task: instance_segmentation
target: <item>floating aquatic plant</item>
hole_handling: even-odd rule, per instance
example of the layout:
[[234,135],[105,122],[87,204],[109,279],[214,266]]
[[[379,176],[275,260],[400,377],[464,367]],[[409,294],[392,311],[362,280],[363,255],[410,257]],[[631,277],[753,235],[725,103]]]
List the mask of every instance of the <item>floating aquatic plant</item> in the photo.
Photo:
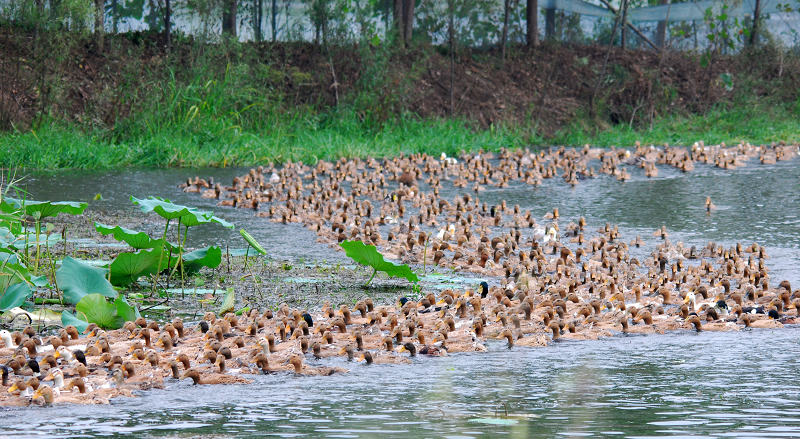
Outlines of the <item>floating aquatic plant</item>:
[[120,253],[112,262],[109,266],[110,274],[110,281],[113,285],[122,286],[127,286],[144,276],[155,274],[168,267],[163,257],[163,250],[161,246],[149,249],[142,249],[132,253],[128,252]]
[[41,244],[40,240],[41,234],[41,224],[44,219],[50,217],[54,217],[62,213],[73,215],[79,215],[83,213],[88,204],[84,202],[63,201],[59,202],[45,201],[23,200],[5,196],[0,201],[0,210],[6,214],[13,213],[22,213],[33,218],[35,223],[35,236],[36,258],[34,265],[35,269],[38,269],[41,253],[40,254]]
[[7,288],[0,298],[0,312],[4,312],[21,305],[32,295],[32,290],[28,284],[24,282],[19,282]]
[[385,260],[384,256],[378,252],[376,246],[364,244],[362,241],[355,240],[353,241],[344,241],[340,245],[345,251],[347,256],[354,260],[357,264],[368,266],[373,268],[373,272],[365,285],[369,285],[378,271],[382,271],[393,277],[404,278],[415,284],[419,282],[418,276],[405,264],[398,264]]
[[146,233],[129,229],[119,226],[110,226],[95,221],[95,228],[100,234],[105,236],[110,234],[118,241],[124,242],[135,249],[152,249],[157,247],[166,246],[175,249],[176,247],[167,241],[152,238]]
[[[178,220],[178,243],[177,247],[178,257],[174,264],[172,257],[173,249],[167,249],[167,260],[171,269],[167,279],[180,267],[182,279],[188,271],[196,271],[202,266],[213,268],[217,267],[221,262],[221,250],[217,247],[209,247],[197,250],[187,255],[183,254],[184,248],[188,235],[188,228],[204,224],[215,223],[231,230],[235,225],[214,215],[213,212],[203,211],[192,207],[176,204],[165,198],[153,197],[141,199],[131,196],[131,201],[140,207],[144,213],[154,212],[166,220],[164,231],[161,239],[165,244],[167,240],[167,234],[172,220]],[[163,252],[156,266],[160,267],[163,261]],[[181,225],[184,229],[183,236],[181,240]]]
[[80,262],[70,257],[65,257],[60,268],[56,273],[56,283],[63,293],[64,300],[71,304],[77,304],[84,296],[96,293],[106,297],[116,298],[118,293],[106,278],[108,271],[106,268],[94,267]]
[[85,330],[89,323],[94,323],[105,329],[117,329],[123,326],[125,321],[133,321],[140,316],[139,310],[130,305],[124,297],[120,295],[114,301],[109,301],[105,296],[98,294],[90,294],[83,297],[76,306],[76,313],[75,315],[67,311],[62,312],[61,319],[63,325],[74,325],[81,331]]

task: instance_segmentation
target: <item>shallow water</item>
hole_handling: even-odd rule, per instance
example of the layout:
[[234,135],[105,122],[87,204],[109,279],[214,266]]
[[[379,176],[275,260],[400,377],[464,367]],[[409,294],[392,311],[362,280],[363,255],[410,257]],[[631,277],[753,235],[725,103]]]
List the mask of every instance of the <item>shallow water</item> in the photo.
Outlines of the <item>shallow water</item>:
[[[736,333],[676,333],[652,336],[621,336],[593,342],[562,342],[540,349],[515,348],[508,352],[502,343],[489,343],[491,354],[464,354],[445,358],[415,359],[414,365],[350,366],[340,359],[325,362],[351,368],[351,373],[330,377],[296,377],[287,373],[255,377],[256,383],[248,386],[193,386],[188,382],[168,382],[167,389],[145,392],[140,398],[115,400],[111,406],[60,407],[6,410],[0,422],[5,437],[136,437],[191,436],[250,437],[270,435],[293,437],[585,437],[800,437],[799,385],[796,378],[800,372],[800,327],[781,330],[755,330]],[[800,284],[800,168],[797,160],[766,166],[754,165],[732,171],[700,165],[689,175],[661,166],[659,178],[648,179],[635,168],[627,184],[603,176],[569,188],[560,179],[546,180],[540,187],[519,186],[482,192],[480,198],[491,204],[503,199],[541,216],[557,206],[565,223],[583,214],[592,230],[608,222],[618,225],[626,242],[640,234],[650,247],[658,242],[651,232],[665,224],[672,240],[702,247],[709,239],[726,245],[756,242],[767,246],[772,279]],[[226,183],[247,170],[183,169],[35,175],[26,180],[33,199],[89,200],[99,191],[105,200],[91,203],[88,211],[132,214],[128,227],[136,227],[137,209],[128,202],[128,196],[160,195],[181,203],[209,209],[247,229],[268,246],[274,259],[345,260],[342,254],[316,242],[316,235],[297,225],[286,226],[253,217],[251,211],[215,207],[216,202],[181,192],[176,185],[192,175],[211,176]],[[192,245],[218,244],[238,239],[238,233],[207,226],[194,231]],[[704,200],[709,195],[719,208],[706,216]]]
[[[647,178],[639,168],[628,167],[633,177],[625,184],[607,176],[583,181],[573,189],[558,178],[546,180],[538,187],[518,185],[503,189],[491,188],[479,194],[480,199],[492,205],[504,199],[510,205],[519,204],[523,210],[530,209],[538,219],[555,207],[559,208],[563,225],[584,215],[591,231],[607,223],[618,224],[623,237],[628,242],[640,234],[650,248],[659,241],[651,233],[665,224],[673,241],[701,247],[711,240],[729,247],[739,241],[744,245],[756,242],[766,246],[770,257],[767,262],[773,280],[787,279],[800,284],[800,223],[800,158],[771,165],[752,164],[732,171],[699,164],[693,172],[685,174],[671,167],[660,166],[658,178]],[[167,169],[163,170],[128,170],[108,172],[69,172],[28,176],[25,186],[33,199],[89,201],[87,214],[107,212],[130,214],[130,222],[122,225],[136,229],[140,214],[128,199],[132,195],[142,198],[151,195],[166,197],[177,203],[213,210],[220,216],[246,229],[268,248],[274,259],[345,261],[343,253],[316,242],[316,235],[298,224],[282,225],[254,216],[252,210],[216,207],[216,200],[203,199],[197,194],[183,193],[177,186],[188,178],[196,176],[212,176],[218,181],[228,185],[234,176],[246,174],[246,169]],[[213,226],[200,226],[190,231],[189,244],[193,246],[220,245],[229,242],[232,248],[246,245],[237,232]],[[710,196],[718,208],[707,216],[704,206],[705,196]],[[451,200],[456,192],[446,184],[441,195]],[[90,201],[97,192],[102,194],[103,201]]]
[[[541,349],[518,348],[507,350],[502,343],[490,343],[491,354],[471,354],[415,360],[414,365],[351,366],[351,373],[328,377],[296,377],[288,373],[255,377],[256,383],[246,386],[192,386],[190,381],[167,383],[167,389],[147,392],[139,398],[115,400],[111,406],[80,406],[6,410],[0,422],[5,437],[186,437],[190,436],[249,437],[272,435],[292,437],[555,437],[597,436],[635,438],[658,437],[800,437],[800,411],[796,403],[800,395],[798,350],[800,327],[780,330],[755,330],[738,333],[678,333],[650,336],[621,336],[594,342],[560,342]],[[345,365],[344,360],[330,360],[331,364]],[[486,424],[499,420],[510,425]]]

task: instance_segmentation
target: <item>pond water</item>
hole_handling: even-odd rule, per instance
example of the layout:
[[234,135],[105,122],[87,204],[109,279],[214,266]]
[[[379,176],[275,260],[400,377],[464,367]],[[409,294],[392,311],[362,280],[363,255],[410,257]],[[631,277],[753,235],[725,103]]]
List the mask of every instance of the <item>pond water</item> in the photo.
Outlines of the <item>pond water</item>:
[[[490,188],[479,194],[481,200],[491,204],[505,200],[510,205],[519,204],[523,210],[529,209],[539,218],[557,206],[565,223],[584,215],[591,231],[607,223],[618,224],[624,240],[629,241],[640,235],[647,245],[640,253],[646,253],[659,241],[651,233],[665,224],[673,241],[701,247],[711,240],[729,247],[739,241],[744,245],[756,242],[767,247],[769,258],[767,264],[773,280],[787,279],[800,285],[800,274],[796,268],[800,263],[800,167],[795,159],[771,165],[754,164],[732,171],[699,164],[692,173],[683,173],[671,167],[660,166],[658,178],[646,178],[641,169],[630,167],[631,179],[624,184],[606,176],[584,181],[572,189],[559,178],[546,180],[538,187],[517,184],[503,190]],[[297,224],[284,225],[254,217],[252,210],[216,206],[216,200],[203,199],[197,194],[182,192],[177,185],[193,176],[214,177],[216,181],[229,184],[234,176],[246,174],[247,169],[167,169],[163,170],[127,170],[108,172],[69,172],[26,176],[25,185],[33,199],[89,201],[88,215],[105,213],[128,215],[122,225],[135,229],[142,216],[128,198],[132,195],[142,198],[151,195],[166,197],[177,203],[213,210],[220,216],[246,229],[269,249],[270,256],[275,259],[342,262],[346,260],[343,253],[318,243],[314,233]],[[189,246],[221,245],[246,246],[236,230],[230,231],[214,226],[202,226],[192,230],[189,239]],[[705,196],[710,196],[718,208],[708,216],[704,207]],[[441,195],[451,200],[456,191],[446,184]],[[98,193],[102,194],[103,201],[90,201]]]
[[[5,410],[0,425],[3,437],[250,437],[270,435],[293,437],[586,437],[800,437],[800,385],[795,378],[800,374],[800,327],[781,330],[751,330],[734,333],[675,333],[651,336],[621,336],[590,342],[560,342],[541,349],[505,349],[504,344],[489,342],[491,354],[464,354],[441,358],[415,359],[414,365],[365,366],[331,358],[320,363],[348,367],[352,372],[331,377],[296,377],[287,373],[254,377],[256,383],[246,386],[192,386],[190,382],[168,381],[166,389],[142,393],[140,398],[115,400],[110,406],[55,407]],[[557,206],[565,222],[583,215],[592,230],[608,222],[619,225],[625,241],[640,235],[651,246],[658,242],[651,232],[665,224],[672,240],[702,247],[709,240],[727,245],[757,241],[768,249],[771,278],[800,284],[800,168],[795,160],[774,165],[753,165],[733,171],[700,165],[689,175],[661,166],[659,178],[647,178],[636,168],[626,184],[604,176],[570,188],[559,179],[547,180],[537,188],[525,186],[487,190],[479,196],[489,204],[503,200],[533,211],[538,218]],[[286,226],[253,217],[252,211],[216,207],[214,201],[181,192],[176,185],[194,175],[211,176],[225,184],[246,169],[177,169],[31,175],[25,183],[33,199],[90,200],[99,192],[104,200],[90,203],[88,215],[108,213],[131,219],[123,225],[135,228],[139,217],[128,196],[160,195],[179,203],[215,210],[217,214],[247,229],[268,247],[274,259],[344,261],[344,255],[316,242],[316,236],[299,225]],[[219,244],[238,239],[238,233],[207,226],[193,232],[191,245]],[[704,200],[709,195],[719,208],[706,216]]]
[[[289,373],[255,377],[255,383],[247,386],[192,386],[190,381],[168,380],[166,389],[143,393],[140,398],[115,400],[110,406],[66,406],[5,410],[1,422],[4,437],[263,437],[272,435],[290,437],[435,437],[458,438],[483,437],[608,437],[635,438],[800,437],[800,385],[795,378],[800,374],[800,327],[780,330],[755,330],[738,333],[678,333],[650,336],[621,336],[593,342],[560,342],[541,349],[507,348],[501,343],[489,343],[490,353],[419,359],[412,365],[351,365],[351,373],[327,377],[295,377]],[[332,364],[346,365],[344,360],[327,360]]]

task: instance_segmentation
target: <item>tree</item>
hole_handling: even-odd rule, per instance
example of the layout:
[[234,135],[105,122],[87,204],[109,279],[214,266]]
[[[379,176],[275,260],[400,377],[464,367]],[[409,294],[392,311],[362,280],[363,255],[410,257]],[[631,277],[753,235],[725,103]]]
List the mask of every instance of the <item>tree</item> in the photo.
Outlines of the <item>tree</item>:
[[103,52],[104,48],[104,21],[105,13],[104,0],[94,0],[95,8],[95,13],[94,30],[97,48],[98,52]]
[[276,42],[277,36],[277,13],[278,15],[277,6],[277,0],[272,0],[271,7],[271,21],[272,43]]
[[510,4],[510,0],[504,0],[504,8],[503,21],[501,41],[501,59],[505,60],[506,49],[508,34],[509,14]]
[[761,7],[760,0],[755,0],[755,4],[754,8],[752,29],[750,34],[749,41],[749,45],[756,45],[758,38],[758,29],[759,23],[761,19]]
[[[658,47],[663,48],[666,43],[666,32],[668,24],[667,20],[663,20],[658,22],[656,30],[656,40],[655,42]],[[664,5],[669,4],[669,0],[659,0],[659,5]]]
[[330,0],[311,0],[311,6],[309,10],[310,18],[315,30],[315,44],[327,44]]
[[526,10],[527,44],[530,48],[539,44],[538,28],[538,0],[527,0]]
[[407,47],[412,37],[414,13],[415,4],[415,0],[394,0],[394,18],[398,39]]
[[165,47],[169,48],[171,45],[171,0],[165,0],[164,23],[164,35]]
[[254,35],[255,41],[260,42],[263,40],[262,26],[263,16],[263,0],[253,0],[253,10],[252,14]]
[[236,24],[237,20],[237,0],[224,0],[223,6],[222,23],[222,33],[228,35],[233,38],[236,38],[237,34]]

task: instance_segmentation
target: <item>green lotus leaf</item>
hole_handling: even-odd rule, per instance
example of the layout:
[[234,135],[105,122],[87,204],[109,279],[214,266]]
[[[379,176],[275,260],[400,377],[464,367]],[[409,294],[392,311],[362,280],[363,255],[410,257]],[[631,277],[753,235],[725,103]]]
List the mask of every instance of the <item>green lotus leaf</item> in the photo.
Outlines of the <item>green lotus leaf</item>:
[[343,241],[340,245],[345,251],[347,256],[354,260],[356,263],[371,267],[376,271],[381,271],[386,273],[392,277],[404,278],[413,283],[419,282],[418,276],[405,264],[399,265],[384,259],[383,255],[378,252],[376,247],[372,245],[368,245],[356,240],[357,241]]
[[73,215],[79,215],[83,213],[88,204],[84,202],[76,202],[66,201],[58,202],[44,201],[22,200],[9,197],[4,197],[0,205],[0,209],[4,212],[9,213],[22,210],[27,215],[32,216],[36,216],[37,212],[40,219],[48,217],[54,217],[61,213]]
[[29,270],[21,263],[2,263],[0,266],[0,291],[4,291],[13,285],[19,283],[27,283],[31,277]]
[[190,273],[198,272],[202,267],[215,268],[219,266],[222,260],[222,252],[220,247],[211,246],[205,248],[199,249],[183,255],[184,271]]
[[65,257],[60,268],[56,273],[56,283],[59,289],[63,292],[64,298],[68,303],[76,304],[85,296],[89,294],[96,293],[112,298],[116,298],[118,294],[106,278],[107,269],[89,266],[78,261],[70,257]]
[[29,282],[35,286],[40,287],[44,287],[49,286],[49,281],[46,275],[43,275],[39,276],[31,276],[28,280]]
[[50,283],[45,275],[37,276],[33,276],[25,265],[20,262],[18,257],[14,252],[0,251],[0,291],[4,291],[14,284],[21,282],[25,282],[35,286],[46,286]]
[[154,212],[163,218],[169,220],[180,218],[181,225],[191,227],[207,223],[216,223],[230,229],[234,228],[234,225],[221,218],[214,216],[212,212],[202,211],[195,208],[176,204],[165,198],[154,197],[150,197],[146,199],[141,199],[131,196],[131,201],[139,206],[144,213]]
[[219,309],[217,314],[221,316],[225,314],[226,312],[230,312],[234,311],[235,299],[235,294],[233,288],[227,288],[223,301]]
[[61,315],[61,321],[63,326],[67,326],[72,325],[76,327],[79,332],[84,332],[88,326],[88,322],[77,317],[70,312],[65,310]]
[[[149,249],[159,247],[161,247],[164,241],[160,239],[154,239],[144,232],[137,231],[118,226],[109,226],[95,221],[95,227],[98,232],[104,236],[110,234],[118,241],[124,242],[136,249]],[[167,243],[169,248],[175,249],[174,245]]]
[[156,248],[140,250],[134,253],[120,253],[112,262],[109,267],[110,271],[110,279],[112,284],[118,286],[126,286],[136,281],[141,277],[157,273],[167,267],[167,258],[162,257],[162,250],[160,246]]
[[31,296],[32,291],[28,284],[24,282],[20,282],[8,287],[0,298],[0,312],[4,312],[12,308],[20,306],[27,298]]
[[131,306],[123,295],[119,295],[115,301],[114,304],[116,308],[117,315],[122,318],[123,322],[128,321],[135,321],[140,315],[139,311],[135,306]]
[[102,328],[107,329],[116,329],[122,327],[124,321],[122,317],[117,314],[117,308],[114,303],[109,302],[106,297],[100,294],[93,293],[85,296],[80,300],[76,306],[76,312],[79,317],[84,317],[87,322],[96,324]]
[[[26,247],[31,248],[37,245],[36,233],[20,234],[13,234],[5,228],[0,228],[0,248],[8,248],[20,250],[24,249]],[[52,246],[61,241],[60,236],[57,234],[45,235],[47,234],[39,234],[38,245],[43,246]]]
[[253,236],[249,234],[243,227],[240,231],[241,235],[250,246],[263,255],[267,254],[266,250],[257,242]]

